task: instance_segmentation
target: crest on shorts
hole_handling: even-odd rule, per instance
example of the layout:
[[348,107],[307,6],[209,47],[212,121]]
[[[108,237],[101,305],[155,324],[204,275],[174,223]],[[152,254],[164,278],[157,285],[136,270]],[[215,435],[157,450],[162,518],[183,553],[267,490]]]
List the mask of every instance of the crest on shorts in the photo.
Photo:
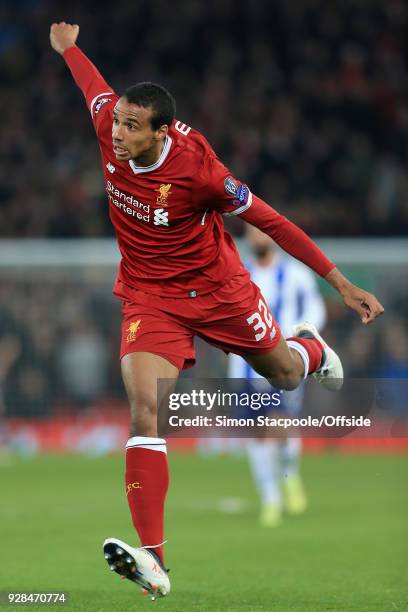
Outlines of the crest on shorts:
[[171,188],[172,184],[161,184],[159,188],[154,191],[159,191],[159,195],[157,197],[156,204],[162,206],[167,206],[168,204],[168,198],[171,193]]
[[142,320],[138,320],[134,322],[131,322],[127,330],[127,335],[126,340],[128,343],[133,341],[136,339],[136,335],[140,327],[141,321]]

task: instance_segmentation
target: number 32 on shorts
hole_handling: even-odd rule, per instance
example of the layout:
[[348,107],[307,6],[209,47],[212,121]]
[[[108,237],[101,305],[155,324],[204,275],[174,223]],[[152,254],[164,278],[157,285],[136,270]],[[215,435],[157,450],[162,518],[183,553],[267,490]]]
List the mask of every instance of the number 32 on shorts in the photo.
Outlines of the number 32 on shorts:
[[262,340],[266,334],[269,328],[271,330],[271,339],[275,334],[275,329],[273,325],[273,317],[264,301],[261,299],[259,299],[258,307],[258,311],[254,312],[251,316],[246,319],[247,323],[252,326],[255,333],[255,340],[258,341]]

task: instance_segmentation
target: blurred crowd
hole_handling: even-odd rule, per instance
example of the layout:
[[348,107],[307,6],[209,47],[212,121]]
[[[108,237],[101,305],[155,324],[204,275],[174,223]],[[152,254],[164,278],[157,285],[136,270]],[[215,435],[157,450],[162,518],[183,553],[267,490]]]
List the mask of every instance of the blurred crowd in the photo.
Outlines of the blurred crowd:
[[111,296],[110,287],[94,283],[90,278],[85,284],[73,278],[64,278],[64,274],[54,272],[52,277],[33,275],[31,279],[2,281],[0,291],[0,412],[9,416],[21,416],[40,417],[59,411],[88,408],[97,403],[123,394],[118,356],[120,337],[120,304]]
[[[83,412],[98,406],[125,400],[125,394],[121,380],[119,362],[120,324],[120,304],[110,293],[111,275],[94,269],[81,278],[71,272],[33,273],[17,279],[3,278],[0,287],[0,416],[39,418],[57,413]],[[387,295],[387,316],[370,328],[362,326],[356,316],[331,295],[327,301],[329,323],[324,331],[325,338],[336,347],[342,357],[347,377],[408,378],[408,334],[405,322],[408,316],[405,286],[395,293]],[[184,375],[196,377],[227,377],[227,361],[223,353],[200,341],[196,346],[198,364]]]
[[61,59],[48,46],[49,23],[62,20],[81,24],[79,43],[119,94],[127,86],[142,79],[163,83],[176,96],[179,118],[202,131],[234,175],[249,183],[254,191],[313,235],[405,235],[408,229],[408,141],[407,40],[408,4],[403,0],[270,0],[173,0],[118,0],[114,3],[49,0],[7,0],[0,5],[0,65],[2,125],[0,136],[0,237],[96,237],[110,234],[98,150],[84,102]]

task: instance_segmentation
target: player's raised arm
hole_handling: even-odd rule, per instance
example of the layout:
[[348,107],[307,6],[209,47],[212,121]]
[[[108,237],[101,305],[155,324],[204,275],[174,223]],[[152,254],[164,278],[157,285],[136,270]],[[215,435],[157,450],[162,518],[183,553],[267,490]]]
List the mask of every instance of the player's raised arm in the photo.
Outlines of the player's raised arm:
[[53,49],[62,56],[70,69],[74,79],[78,86],[82,91],[85,97],[87,105],[90,110],[94,119],[94,107],[100,97],[108,94],[115,95],[112,89],[106,82],[95,66],[77,46],[76,43],[79,33],[79,26],[75,24],[68,24],[63,22],[52,24],[50,30],[50,42]]

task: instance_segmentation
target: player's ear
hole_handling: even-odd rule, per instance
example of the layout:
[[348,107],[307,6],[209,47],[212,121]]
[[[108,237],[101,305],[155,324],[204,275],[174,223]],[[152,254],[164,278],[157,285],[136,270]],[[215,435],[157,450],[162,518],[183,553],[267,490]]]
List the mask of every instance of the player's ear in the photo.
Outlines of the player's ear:
[[156,140],[163,140],[166,138],[168,131],[168,126],[166,125],[162,125],[157,131],[156,129],[156,134],[155,136]]

